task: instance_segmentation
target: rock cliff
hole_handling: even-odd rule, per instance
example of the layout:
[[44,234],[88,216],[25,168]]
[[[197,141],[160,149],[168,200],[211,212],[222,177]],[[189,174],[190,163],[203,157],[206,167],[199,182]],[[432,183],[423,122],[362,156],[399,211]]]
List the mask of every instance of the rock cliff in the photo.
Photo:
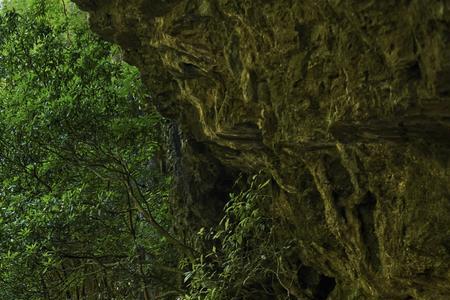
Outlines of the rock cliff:
[[162,114],[177,121],[188,138],[184,142],[186,168],[183,200],[189,209],[185,221],[207,219],[206,215],[218,214],[237,173],[263,170],[273,178],[273,212],[286,226],[286,238],[295,239],[298,259],[298,280],[305,299],[450,299],[450,2],[446,0],[357,1],[339,0],[75,0],[80,7],[89,12],[92,29],[106,39],[119,44],[124,50],[126,60],[140,68],[144,81]]

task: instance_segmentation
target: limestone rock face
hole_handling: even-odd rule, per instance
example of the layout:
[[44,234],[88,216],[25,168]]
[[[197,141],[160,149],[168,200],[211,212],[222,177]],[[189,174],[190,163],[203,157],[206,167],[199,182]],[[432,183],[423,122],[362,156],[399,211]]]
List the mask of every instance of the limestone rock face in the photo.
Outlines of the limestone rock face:
[[217,207],[217,201],[223,201],[233,173],[263,170],[271,174],[278,189],[274,193],[274,214],[285,222],[289,237],[298,241],[299,276],[305,299],[444,299],[450,299],[450,2],[446,0],[388,0],[384,1],[314,0],[75,0],[81,8],[90,11],[92,30],[123,47],[127,61],[139,67],[153,100],[164,115],[177,120],[190,139],[189,158],[192,174],[190,189],[199,188],[200,205],[192,197],[188,205],[205,207],[196,211],[200,219],[202,211]]

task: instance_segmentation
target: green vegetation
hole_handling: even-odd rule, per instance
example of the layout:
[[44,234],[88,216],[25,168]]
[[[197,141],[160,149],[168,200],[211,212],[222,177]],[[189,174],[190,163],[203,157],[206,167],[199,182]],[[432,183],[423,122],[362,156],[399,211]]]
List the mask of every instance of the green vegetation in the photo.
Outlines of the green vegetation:
[[121,62],[119,50],[89,33],[85,15],[79,12],[72,3],[61,1],[19,1],[22,5],[17,10],[3,9],[0,19],[0,287],[0,299],[9,300],[32,299],[138,299],[143,293],[148,300],[159,293],[175,290],[177,251],[167,251],[168,244],[178,242],[170,235],[167,200],[170,180],[152,161],[161,150],[158,130],[163,124],[161,117],[146,105],[147,97],[143,91],[137,70]]
[[[262,175],[254,175],[246,181],[240,179],[236,184],[240,186],[240,192],[231,195],[230,200],[225,208],[225,215],[218,226],[207,230],[203,228],[198,232],[198,237],[202,244],[211,245],[211,249],[197,259],[191,266],[191,271],[186,272],[185,280],[188,284],[189,292],[183,299],[188,300],[200,299],[213,300],[240,299],[290,299],[289,295],[295,295],[293,283],[289,282],[291,274],[286,268],[286,259],[293,250],[294,241],[278,241],[277,236],[278,224],[271,216],[270,180],[265,180]],[[283,294],[282,298],[277,297]]]

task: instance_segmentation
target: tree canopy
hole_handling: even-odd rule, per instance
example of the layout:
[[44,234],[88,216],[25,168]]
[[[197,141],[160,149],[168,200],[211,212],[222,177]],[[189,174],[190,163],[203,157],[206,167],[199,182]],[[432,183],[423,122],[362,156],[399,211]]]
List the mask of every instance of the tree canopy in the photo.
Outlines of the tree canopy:
[[120,51],[88,31],[87,17],[68,1],[41,1],[5,1],[0,18],[0,299],[137,299],[142,296],[153,299],[163,291],[175,290],[177,251],[166,253],[167,243],[178,241],[171,236],[166,197],[171,179],[161,172],[154,160],[160,150],[160,128],[165,121],[148,105],[148,97],[141,86],[138,71],[122,61]]

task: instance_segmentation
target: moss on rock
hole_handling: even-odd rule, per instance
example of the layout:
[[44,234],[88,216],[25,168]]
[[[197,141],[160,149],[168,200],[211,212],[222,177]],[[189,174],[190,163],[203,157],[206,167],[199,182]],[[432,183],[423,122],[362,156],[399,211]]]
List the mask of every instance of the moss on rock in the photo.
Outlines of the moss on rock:
[[186,152],[188,161],[195,162],[193,186],[201,200],[192,199],[187,209],[199,212],[219,206],[200,196],[213,192],[227,194],[226,187],[214,188],[222,173],[251,172],[263,169],[273,177],[278,187],[274,192],[274,211],[286,226],[285,238],[297,240],[298,259],[303,262],[298,280],[317,299],[445,299],[450,297],[450,6],[447,1],[343,1],[287,0],[277,1],[255,0],[94,1],[74,0],[90,12],[92,28],[105,38],[122,45],[127,61],[140,67],[144,81],[162,113],[177,120],[195,145]]

